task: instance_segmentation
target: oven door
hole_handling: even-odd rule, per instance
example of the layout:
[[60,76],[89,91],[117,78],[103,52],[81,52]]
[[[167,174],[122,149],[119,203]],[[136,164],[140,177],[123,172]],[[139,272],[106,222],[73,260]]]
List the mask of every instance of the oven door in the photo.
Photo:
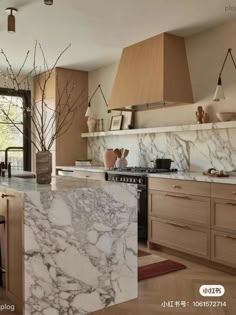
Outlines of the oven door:
[[143,242],[147,242],[148,231],[147,208],[147,189],[146,185],[138,185],[137,189],[138,203],[138,241]]

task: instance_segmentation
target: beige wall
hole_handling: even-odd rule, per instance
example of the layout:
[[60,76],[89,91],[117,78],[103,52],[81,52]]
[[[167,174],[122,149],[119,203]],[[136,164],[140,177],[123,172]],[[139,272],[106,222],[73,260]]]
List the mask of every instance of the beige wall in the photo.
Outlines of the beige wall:
[[[228,61],[223,73],[222,78],[226,99],[218,103],[212,101],[218,77],[219,72],[228,48],[232,48],[232,52],[236,60],[236,21],[217,27],[190,37],[186,38],[186,47],[195,103],[194,104],[142,112],[136,113],[136,127],[138,128],[159,126],[188,124],[195,123],[195,113],[197,106],[202,105],[209,112],[211,121],[217,121],[215,113],[219,111],[236,111],[236,72],[230,59]],[[109,99],[118,65],[118,62],[96,70],[89,73],[89,95],[91,95],[98,84],[101,84],[108,101]],[[104,118],[105,129],[109,129],[110,117],[106,112],[106,108],[101,96],[97,94],[94,98],[92,104],[94,110],[97,118]],[[120,112],[113,112],[113,115],[117,115]]]

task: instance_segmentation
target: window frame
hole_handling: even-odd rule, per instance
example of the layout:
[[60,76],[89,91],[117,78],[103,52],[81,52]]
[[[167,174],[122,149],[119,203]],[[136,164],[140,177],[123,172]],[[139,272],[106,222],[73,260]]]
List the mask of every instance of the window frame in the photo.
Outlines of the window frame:
[[[24,132],[23,139],[23,149],[24,147],[23,154],[23,165],[24,171],[31,171],[31,122],[30,113],[27,112],[23,114],[23,134]],[[10,96],[21,97],[23,101],[24,106],[31,107],[31,91],[29,90],[24,90],[16,91],[13,89],[4,88],[0,87],[0,95],[3,96]]]

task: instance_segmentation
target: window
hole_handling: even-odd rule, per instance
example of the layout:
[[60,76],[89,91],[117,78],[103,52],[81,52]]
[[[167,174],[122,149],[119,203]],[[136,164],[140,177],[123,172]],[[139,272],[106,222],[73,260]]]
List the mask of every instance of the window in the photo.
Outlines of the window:
[[[30,138],[31,134],[30,129],[30,119],[29,114],[23,112],[23,108],[26,102],[30,102],[30,92],[26,91],[20,91],[19,93],[6,89],[0,89],[0,157],[0,161],[4,161],[11,162],[12,168],[14,170],[31,170],[31,147]],[[10,119],[7,118],[2,111],[3,110],[8,115]],[[15,126],[9,121],[11,120],[14,122]]]

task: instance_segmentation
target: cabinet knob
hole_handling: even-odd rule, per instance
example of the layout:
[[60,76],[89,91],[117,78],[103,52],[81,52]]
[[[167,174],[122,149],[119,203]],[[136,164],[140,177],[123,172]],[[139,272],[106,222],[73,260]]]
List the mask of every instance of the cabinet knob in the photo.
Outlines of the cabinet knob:
[[231,193],[234,195],[236,195],[236,192],[234,191]]
[[182,187],[178,185],[174,185],[171,187],[181,189]]

